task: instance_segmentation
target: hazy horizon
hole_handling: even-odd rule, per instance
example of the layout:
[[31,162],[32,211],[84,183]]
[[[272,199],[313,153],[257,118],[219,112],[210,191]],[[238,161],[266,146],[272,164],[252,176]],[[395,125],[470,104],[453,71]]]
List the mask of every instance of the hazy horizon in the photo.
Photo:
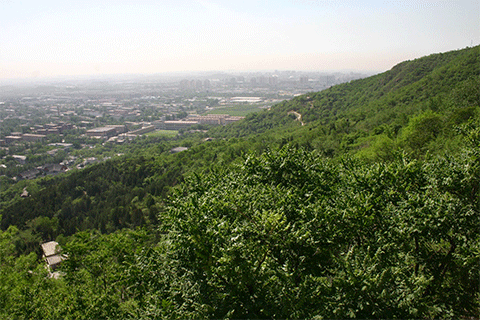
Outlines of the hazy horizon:
[[0,79],[0,86],[17,85],[59,84],[83,82],[88,82],[105,81],[109,82],[142,81],[163,81],[167,82],[178,81],[194,78],[216,79],[223,79],[227,77],[244,76],[250,77],[287,72],[297,72],[299,75],[304,74],[323,74],[327,75],[340,74],[348,74],[350,73],[361,74],[366,77],[380,73],[382,71],[368,70],[363,71],[351,70],[313,70],[309,71],[301,70],[209,70],[205,71],[184,71],[156,73],[129,73],[95,74],[60,75],[41,77]]
[[415,59],[426,55],[478,45],[480,41],[480,4],[478,0],[358,1],[309,0],[251,1],[170,0],[160,1],[146,0],[64,1],[48,0],[44,2],[0,0],[0,82],[65,77],[89,76],[142,75],[195,72],[250,72],[271,70],[322,71],[351,71],[369,73],[385,71],[402,61]]

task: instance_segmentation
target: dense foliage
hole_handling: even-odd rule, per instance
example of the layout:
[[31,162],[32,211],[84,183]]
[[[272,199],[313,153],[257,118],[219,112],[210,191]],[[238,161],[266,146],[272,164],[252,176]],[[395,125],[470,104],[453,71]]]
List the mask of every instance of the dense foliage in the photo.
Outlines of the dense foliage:
[[[480,46],[432,55],[411,61],[402,62],[387,72],[375,76],[338,85],[323,91],[300,96],[273,106],[271,110],[249,115],[246,120],[214,131],[217,136],[241,137],[262,134],[263,139],[271,137],[281,141],[292,141],[308,148],[313,148],[321,151],[328,156],[340,155],[345,153],[356,154],[364,158],[375,159],[388,159],[394,150],[405,150],[419,156],[427,151],[439,154],[446,152],[456,152],[462,141],[457,139],[456,126],[471,119],[480,117]],[[291,110],[301,114],[303,126]]]
[[[345,159],[338,163],[313,153],[286,147],[277,152],[268,152],[259,157],[247,156],[243,164],[229,169],[219,169],[204,175],[192,175],[169,199],[158,234],[124,230],[108,235],[87,232],[75,234],[64,247],[68,258],[62,265],[63,276],[60,280],[45,279],[45,273],[32,256],[16,258],[7,255],[15,229],[3,232],[2,283],[17,293],[4,299],[5,318],[17,315],[45,318],[152,318],[204,318],[443,318],[478,317],[480,269],[478,218],[479,211],[480,159],[478,149],[467,150],[456,157],[436,158],[426,161],[411,160],[401,155],[389,163],[366,164],[352,159]],[[21,302],[28,301],[29,308],[24,308]]]
[[[187,133],[169,141],[153,137],[136,142],[125,155],[59,176],[13,183],[0,176],[0,319],[62,319],[267,318],[466,318],[480,318],[480,124],[480,46],[401,63],[386,73],[280,103],[271,110],[248,116],[244,122],[205,133]],[[59,279],[52,279],[41,258],[39,243],[57,239],[65,255]],[[189,150],[171,155],[171,147],[187,146]],[[30,197],[20,198],[21,190],[28,190]],[[218,139],[205,141],[211,135]]]

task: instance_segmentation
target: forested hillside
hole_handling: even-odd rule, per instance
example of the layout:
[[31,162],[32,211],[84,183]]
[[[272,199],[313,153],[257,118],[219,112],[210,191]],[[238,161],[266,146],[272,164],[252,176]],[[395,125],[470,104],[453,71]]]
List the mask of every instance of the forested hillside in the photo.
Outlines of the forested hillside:
[[[357,160],[345,159],[339,163],[310,152],[286,148],[259,156],[246,156],[242,165],[191,176],[168,199],[156,232],[145,230],[130,231],[126,229],[107,235],[94,231],[75,233],[63,247],[67,257],[61,267],[63,278],[50,280],[35,254],[15,257],[14,239],[17,231],[14,227],[2,232],[1,270],[2,295],[0,311],[3,318],[102,318],[131,318],[140,319],[163,318],[388,318],[478,318],[480,269],[478,225],[480,170],[478,143],[457,156],[420,161],[401,156],[388,163],[363,164]],[[474,134],[479,138],[478,128]]]
[[[371,77],[335,86],[323,91],[306,95],[275,105],[271,110],[247,116],[246,121],[213,130],[218,136],[243,137],[261,133],[268,136],[295,142],[309,148],[319,149],[327,156],[339,155],[346,152],[355,153],[368,158],[388,158],[394,150],[405,150],[419,156],[427,151],[438,153],[457,148],[460,142],[455,127],[468,120],[479,116],[480,90],[480,46],[432,55],[411,61],[402,62],[387,72]],[[301,115],[302,125],[290,111],[295,111]]]
[[[171,187],[182,181],[184,173],[207,171],[215,163],[229,163],[241,155],[241,149],[233,152],[227,141],[222,140],[200,143],[198,138],[197,144],[189,150],[176,154],[170,154],[167,146],[174,146],[176,142],[164,144],[155,141],[146,145],[143,151],[136,150],[136,156],[126,156],[106,161],[82,170],[76,170],[63,176],[26,181],[22,181],[1,192],[2,204],[0,211],[2,217],[0,224],[3,230],[14,224],[21,230],[16,239],[16,246],[19,253],[26,253],[39,248],[39,242],[70,236],[80,230],[96,229],[106,234],[125,227],[132,228],[139,226],[156,226],[158,218],[158,212],[162,209],[164,200]],[[19,197],[24,187],[31,195],[26,198]],[[188,143],[186,139],[179,143]],[[217,154],[223,150],[223,155]]]
[[[244,121],[204,133],[188,133],[172,140],[144,139],[123,156],[58,176],[2,185],[0,189],[0,317],[6,319],[51,319],[276,318],[362,318],[475,319],[480,317],[480,76],[480,46],[403,62],[383,74],[333,87],[277,104],[269,110],[248,116]],[[61,275],[58,279],[50,278],[40,254],[40,242],[58,240],[66,257],[60,267]],[[187,146],[187,152],[169,153],[174,146]],[[19,197],[24,188],[31,196]]]

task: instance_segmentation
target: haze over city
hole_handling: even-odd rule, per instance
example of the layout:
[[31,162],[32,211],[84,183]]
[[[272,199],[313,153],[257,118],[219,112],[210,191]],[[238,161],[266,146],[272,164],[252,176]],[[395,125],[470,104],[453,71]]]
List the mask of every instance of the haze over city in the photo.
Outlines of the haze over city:
[[14,79],[34,79],[64,76],[116,74],[147,74],[171,72],[227,70],[241,71],[254,70],[327,70],[384,71],[404,60],[414,59],[425,55],[477,45],[480,41],[480,5],[478,0],[446,1],[435,0],[381,1],[280,0],[274,1],[174,0],[156,1],[151,0],[59,1],[50,0],[44,1],[0,0],[0,81],[5,82]]

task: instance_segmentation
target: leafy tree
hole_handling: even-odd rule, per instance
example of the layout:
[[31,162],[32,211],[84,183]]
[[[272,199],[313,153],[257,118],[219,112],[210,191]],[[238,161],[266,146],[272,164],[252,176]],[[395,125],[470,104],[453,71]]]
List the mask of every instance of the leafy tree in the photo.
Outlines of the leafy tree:
[[[193,282],[198,291],[196,302],[207,306],[209,318],[310,318],[314,317],[339,318],[417,318],[478,316],[479,297],[476,289],[478,279],[478,194],[471,198],[472,188],[479,181],[475,174],[464,172],[478,160],[461,158],[449,159],[442,158],[423,163],[400,156],[389,164],[375,163],[370,165],[347,159],[339,165],[311,153],[284,148],[278,152],[268,152],[260,157],[247,157],[243,166],[234,170],[192,176],[171,200],[168,210],[169,222],[165,226],[171,236],[171,258],[179,262],[179,267],[192,272],[189,282]],[[462,181],[466,186],[459,191],[445,193],[446,189],[440,185],[445,177],[442,170],[447,166],[456,172],[454,181]]]

